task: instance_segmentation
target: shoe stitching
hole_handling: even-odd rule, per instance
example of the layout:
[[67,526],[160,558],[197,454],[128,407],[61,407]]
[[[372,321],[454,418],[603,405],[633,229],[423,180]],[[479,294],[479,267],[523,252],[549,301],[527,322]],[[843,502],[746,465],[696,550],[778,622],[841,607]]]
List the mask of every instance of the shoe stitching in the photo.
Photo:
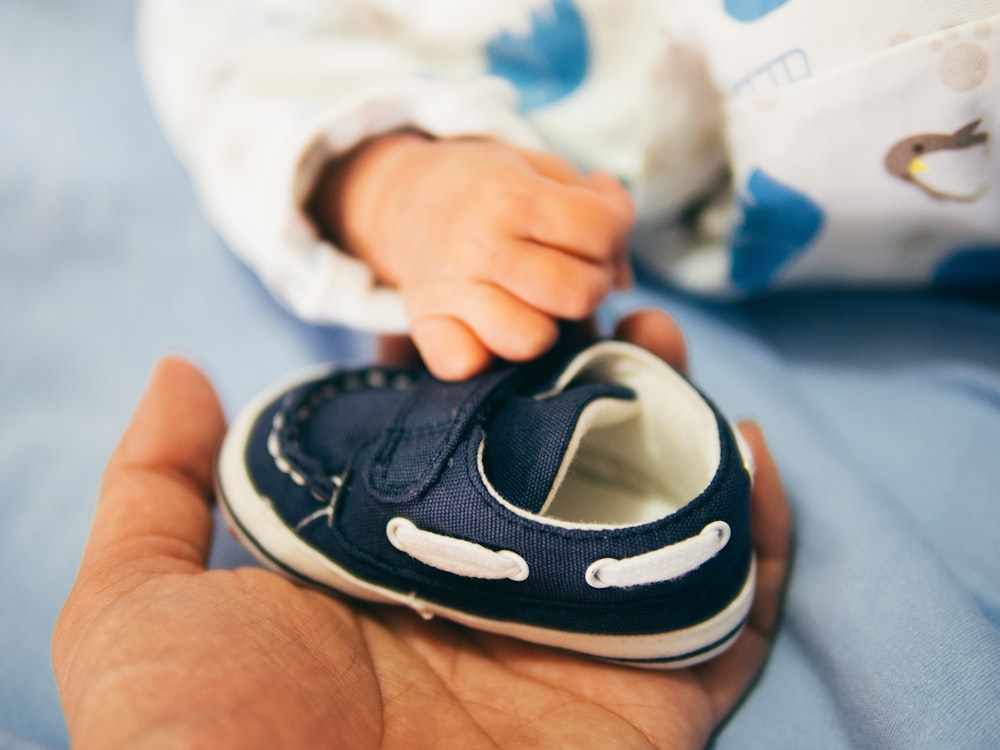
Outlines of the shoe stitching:
[[347,471],[331,476],[302,465],[302,461],[296,460],[284,452],[282,442],[296,451],[302,450],[298,440],[298,427],[310,418],[318,407],[340,393],[360,390],[366,386],[372,390],[391,388],[395,390],[407,390],[413,385],[413,378],[405,372],[398,372],[388,375],[391,371],[373,367],[360,378],[357,373],[335,373],[320,387],[315,387],[304,393],[298,403],[291,393],[286,394],[279,409],[275,412],[266,445],[276,467],[296,484],[307,488],[315,499],[324,503],[331,499],[329,495],[317,489],[316,484],[334,483],[333,495],[339,492],[338,481],[343,482]]
[[332,528],[333,524],[333,518],[336,502],[350,472],[346,470],[343,474],[330,477],[334,485],[334,489],[328,499],[322,499],[317,493],[313,493],[313,496],[328,504],[323,507],[301,519],[294,528],[295,533],[300,532],[304,527],[316,520],[325,516],[327,519],[327,525]]
[[[356,390],[365,385],[373,389],[391,386],[398,390],[408,389],[412,384],[404,373],[398,373],[399,379],[371,377],[373,372],[385,372],[380,370],[369,370],[360,384],[356,376],[348,383],[344,377],[338,377],[335,382],[313,390],[294,410],[295,421],[287,420],[286,415],[292,413],[291,404],[276,413],[269,436],[268,449],[272,447],[271,436],[280,431],[292,446],[298,450],[297,427],[309,418],[320,405],[340,392]],[[332,477],[321,476],[323,480],[334,482],[335,491],[326,497],[319,494],[308,480],[321,478],[312,472],[304,477],[281,451],[278,442],[279,456],[273,456],[276,466],[295,483],[301,486],[306,485],[316,499],[330,504],[303,519],[295,527],[297,531],[319,517],[328,516],[328,526],[333,527],[333,508],[342,487],[346,484],[339,474]],[[437,434],[457,423],[463,423],[466,412],[481,399],[483,392],[500,386],[503,381],[488,383],[478,387],[465,398],[450,421],[408,430],[404,428],[389,428],[396,434],[392,444],[392,455],[396,451],[403,436],[410,435]],[[502,513],[499,508],[493,507],[495,502],[481,486],[479,477],[470,475],[469,463],[466,462],[465,471],[475,492],[485,503],[486,509],[492,514],[508,522],[513,521],[536,533],[540,531],[564,537],[578,538],[574,531],[557,527],[545,527],[529,519],[511,518],[510,513]],[[390,573],[396,572],[392,565],[351,543],[347,537],[337,532],[347,547],[371,564]],[[722,472],[722,465],[727,462],[724,455],[715,476],[700,498],[712,490]],[[616,535],[623,536],[639,535],[644,532],[630,529],[611,529]],[[586,602],[557,605],[559,609],[587,608]],[[648,597],[654,599],[671,598],[673,591]],[[407,417],[418,404],[412,398],[406,410]],[[446,446],[455,436],[449,435],[443,442]],[[428,468],[440,470],[436,460]],[[691,503],[678,511],[680,513],[688,508],[697,498],[693,498]],[[734,560],[722,567],[728,568],[739,561]],[[551,607],[553,602],[541,597],[538,601],[546,601]],[[403,421],[401,413],[394,421]],[[408,486],[404,483],[399,483],[400,488]]]

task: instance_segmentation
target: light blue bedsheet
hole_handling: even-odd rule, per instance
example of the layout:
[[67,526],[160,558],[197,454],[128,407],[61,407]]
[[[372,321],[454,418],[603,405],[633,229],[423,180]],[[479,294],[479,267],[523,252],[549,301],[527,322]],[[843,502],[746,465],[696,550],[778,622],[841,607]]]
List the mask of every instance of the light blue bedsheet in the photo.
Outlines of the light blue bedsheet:
[[[765,674],[717,741],[720,748],[1000,748],[1000,305],[924,294],[797,293],[737,306],[712,304],[649,288],[611,304],[609,314],[642,302],[664,306],[678,317],[690,337],[694,377],[733,417],[757,417],[770,439],[790,493],[796,520],[796,556],[782,628]],[[88,528],[102,468],[155,361],[164,352],[186,352],[208,370],[230,413],[271,381],[304,364],[325,359],[366,360],[372,343],[359,335],[301,324],[278,307],[224,248],[201,217],[187,183],[148,111],[134,62],[131,3],[126,0],[0,0],[0,543],[0,748],[67,746],[48,654],[50,627],[72,581]],[[220,533],[214,563],[234,566],[248,558]]]

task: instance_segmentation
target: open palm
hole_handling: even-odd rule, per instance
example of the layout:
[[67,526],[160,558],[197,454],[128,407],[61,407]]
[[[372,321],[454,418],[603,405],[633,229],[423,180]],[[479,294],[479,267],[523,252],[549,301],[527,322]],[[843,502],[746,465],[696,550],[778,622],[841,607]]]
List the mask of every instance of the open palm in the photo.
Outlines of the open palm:
[[726,654],[694,668],[660,672],[626,668],[467,629],[442,621],[424,622],[410,610],[342,601],[256,568],[206,571],[212,523],[211,499],[214,460],[225,426],[212,386],[195,368],[179,360],[166,360],[159,367],[108,469],[79,577],[59,617],[53,637],[53,658],[73,747],[343,748],[498,747],[700,747],[735,704],[762,664],[775,627],[788,556],[789,516],[776,471],[756,427],[743,428],[759,464],[753,494],[754,536],[758,560],[758,592],[747,630]]

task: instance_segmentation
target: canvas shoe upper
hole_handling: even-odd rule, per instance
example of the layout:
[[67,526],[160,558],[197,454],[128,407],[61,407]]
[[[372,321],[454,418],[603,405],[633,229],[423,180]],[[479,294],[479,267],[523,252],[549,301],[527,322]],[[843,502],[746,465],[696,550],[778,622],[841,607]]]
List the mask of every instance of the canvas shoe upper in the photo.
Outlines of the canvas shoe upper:
[[753,594],[753,561],[749,531],[750,458],[729,423],[692,385],[654,356],[632,345],[608,341],[595,344],[566,359],[545,358],[533,364],[499,368],[463,383],[442,383],[422,370],[374,368],[312,375],[260,398],[234,421],[220,454],[219,485],[222,507],[237,533],[259,557],[274,568],[315,585],[370,600],[405,604],[425,616],[440,615],[470,626],[617,661],[650,666],[677,666],[703,660],[729,645],[743,626]]

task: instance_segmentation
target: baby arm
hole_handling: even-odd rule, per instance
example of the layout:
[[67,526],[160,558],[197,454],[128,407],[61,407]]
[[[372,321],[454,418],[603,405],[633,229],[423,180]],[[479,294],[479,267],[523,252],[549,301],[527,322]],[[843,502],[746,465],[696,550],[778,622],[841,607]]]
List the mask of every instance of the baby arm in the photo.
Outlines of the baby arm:
[[415,133],[399,132],[372,139],[328,167],[319,182],[312,204],[313,217],[324,233],[370,265],[380,282],[399,290],[410,319],[412,339],[429,369],[444,380],[470,377],[488,366],[494,356],[520,362],[540,355],[554,343],[560,319],[578,320],[590,316],[613,287],[630,281],[626,252],[634,212],[629,195],[616,179],[604,172],[585,176],[560,157],[519,148],[497,141],[468,139],[432,140]]

